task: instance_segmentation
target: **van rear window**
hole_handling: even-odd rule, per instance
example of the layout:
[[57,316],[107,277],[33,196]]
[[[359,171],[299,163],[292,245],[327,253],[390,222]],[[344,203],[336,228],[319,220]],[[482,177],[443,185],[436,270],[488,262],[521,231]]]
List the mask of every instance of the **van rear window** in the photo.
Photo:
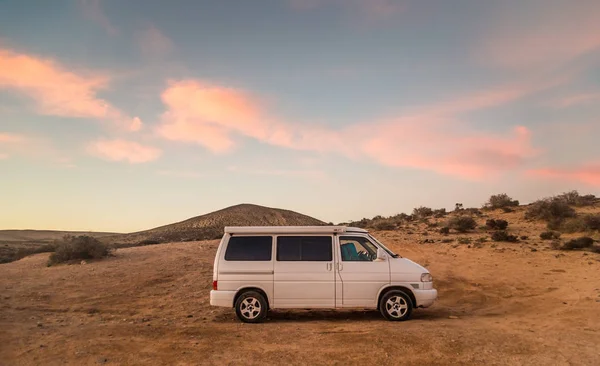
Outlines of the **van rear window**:
[[277,238],[277,261],[332,261],[332,238],[329,236],[281,236]]
[[232,236],[229,240],[225,254],[225,260],[230,261],[270,261],[272,256],[272,236]]

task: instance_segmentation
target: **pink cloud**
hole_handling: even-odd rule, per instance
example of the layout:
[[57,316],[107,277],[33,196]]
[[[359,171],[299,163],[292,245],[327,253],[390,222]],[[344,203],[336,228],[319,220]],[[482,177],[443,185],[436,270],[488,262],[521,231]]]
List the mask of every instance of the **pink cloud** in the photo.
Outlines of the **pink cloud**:
[[556,101],[552,103],[555,107],[560,108],[565,108],[578,105],[596,103],[600,104],[600,93],[589,93],[585,94],[579,94],[567,97]]
[[96,23],[102,27],[108,34],[113,36],[118,33],[117,29],[113,26],[101,7],[101,0],[78,0],[79,4],[84,16],[90,20]]
[[19,53],[8,50],[0,49],[0,88],[14,90],[33,99],[36,103],[38,112],[42,114],[78,118],[92,118],[102,120],[113,120],[119,127],[132,131],[141,129],[141,121],[137,118],[130,118],[104,100],[97,97],[97,92],[108,87],[108,77],[97,74],[87,74],[70,71],[53,61]]
[[144,29],[139,35],[139,45],[143,54],[149,57],[156,57],[165,55],[171,52],[174,47],[173,43],[170,38],[169,38],[157,28],[151,25]]
[[528,171],[529,175],[540,178],[551,179],[556,179],[579,182],[594,186],[600,186],[600,162],[596,163],[590,164],[587,165],[569,168],[547,168]]
[[116,140],[98,140],[93,142],[88,145],[87,150],[90,154],[103,159],[113,161],[126,161],[133,164],[149,162],[159,158],[162,152],[158,149],[150,146],[145,146],[136,142],[118,139]]
[[216,85],[195,80],[172,81],[161,96],[167,108],[156,131],[161,136],[169,140],[200,144],[214,153],[228,153],[240,143],[240,138],[252,138],[271,145],[305,151],[337,154],[353,159],[369,159],[386,166],[417,168],[470,179],[489,178],[500,172],[516,168],[539,152],[531,146],[531,133],[526,127],[518,126],[507,132],[486,132],[474,130],[471,125],[460,121],[460,115],[472,111],[506,104],[536,90],[536,87],[514,86],[476,93],[450,101],[422,107],[404,115],[379,121],[367,121],[341,129],[333,129],[325,126],[291,123],[275,117],[266,110],[256,97],[245,91]]
[[24,136],[16,134],[10,133],[0,133],[0,143],[18,143],[24,141]]
[[480,50],[480,56],[487,62],[497,66],[509,68],[527,68],[555,66],[570,61],[600,48],[600,23],[597,18],[600,11],[600,2],[594,1],[576,3],[564,2],[560,9],[556,4],[539,8],[535,15],[529,18],[514,16],[514,8],[510,7],[509,12],[503,13],[497,12],[495,16],[499,23],[483,41]]

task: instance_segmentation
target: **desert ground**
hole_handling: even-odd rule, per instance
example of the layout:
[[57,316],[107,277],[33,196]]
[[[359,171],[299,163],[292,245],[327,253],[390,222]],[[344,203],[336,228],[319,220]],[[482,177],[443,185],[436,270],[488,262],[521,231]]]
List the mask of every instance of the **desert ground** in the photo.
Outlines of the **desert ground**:
[[[236,319],[233,309],[210,307],[209,302],[213,260],[218,241],[175,243],[119,249],[109,259],[85,264],[46,266],[48,254],[38,254],[0,266],[0,365],[62,365],[115,364],[138,365],[256,364],[341,365],[345,364],[424,365],[600,365],[600,255],[589,252],[551,250],[547,243],[535,237],[533,224],[522,223],[513,230],[532,234],[531,239],[517,243],[484,243],[480,245],[445,243],[422,244],[421,233],[408,234],[404,231],[374,232],[376,236],[398,253],[429,267],[440,298],[431,308],[414,310],[411,320],[404,322],[387,322],[375,311],[272,311],[264,324],[243,324]],[[482,234],[466,234],[475,238]]]

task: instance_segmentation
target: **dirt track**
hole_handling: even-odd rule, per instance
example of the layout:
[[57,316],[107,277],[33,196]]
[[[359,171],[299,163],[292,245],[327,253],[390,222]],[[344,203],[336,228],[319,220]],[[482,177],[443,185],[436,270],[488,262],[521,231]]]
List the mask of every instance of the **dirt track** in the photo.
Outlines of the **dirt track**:
[[530,245],[502,244],[493,249],[489,243],[479,249],[447,244],[406,244],[397,233],[375,234],[400,254],[427,266],[431,270],[440,298],[432,308],[415,310],[411,321],[399,323],[385,321],[377,312],[290,311],[272,312],[265,324],[249,325],[238,322],[232,309],[210,308],[208,301],[216,242],[176,243],[118,250],[115,257],[98,263],[45,268],[47,254],[41,254],[0,266],[0,365],[164,364],[169,365],[213,364],[386,364],[424,365],[449,364],[600,365],[600,254],[552,251],[539,246],[535,253]]

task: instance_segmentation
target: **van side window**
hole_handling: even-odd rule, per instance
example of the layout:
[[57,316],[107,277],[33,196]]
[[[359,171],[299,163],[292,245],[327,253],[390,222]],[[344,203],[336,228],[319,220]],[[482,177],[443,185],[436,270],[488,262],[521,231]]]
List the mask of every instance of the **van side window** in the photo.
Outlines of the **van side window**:
[[356,237],[340,236],[340,250],[342,261],[374,261],[377,257],[377,247],[366,238],[362,237]]
[[277,255],[276,257],[278,261],[332,261],[332,237],[328,236],[281,236],[277,238]]
[[225,260],[230,261],[270,261],[272,256],[272,236],[232,236],[229,240],[225,254]]

